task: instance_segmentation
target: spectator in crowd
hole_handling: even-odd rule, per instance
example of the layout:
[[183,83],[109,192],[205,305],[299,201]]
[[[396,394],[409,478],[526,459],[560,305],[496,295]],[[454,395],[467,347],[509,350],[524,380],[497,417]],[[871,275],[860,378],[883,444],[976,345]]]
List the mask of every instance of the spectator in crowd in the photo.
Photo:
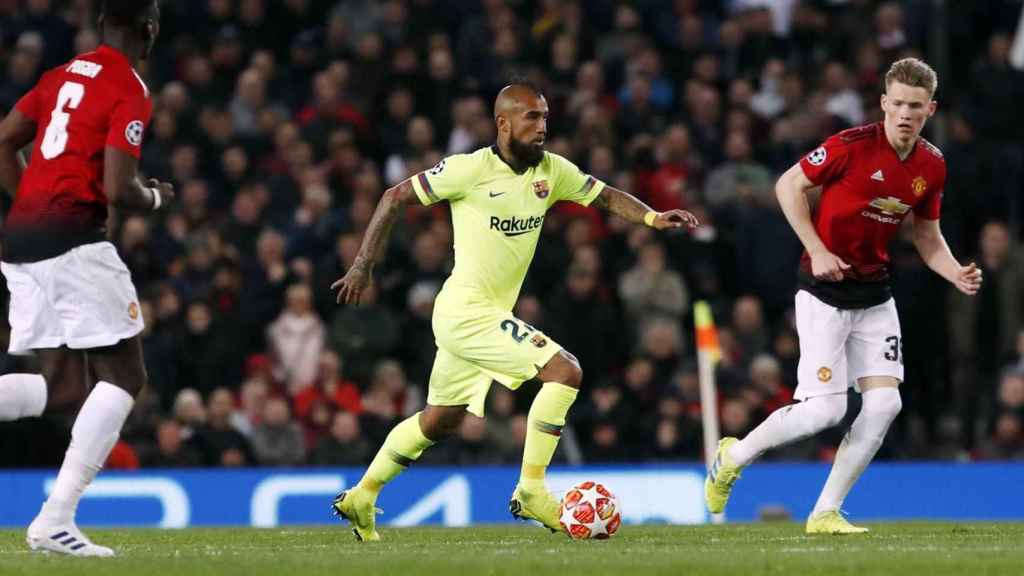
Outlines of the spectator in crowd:
[[352,413],[340,411],[334,414],[329,433],[326,437],[322,438],[312,451],[310,457],[310,464],[321,466],[361,466],[373,455],[373,449],[361,432],[358,418]]
[[372,284],[362,295],[359,307],[338,307],[334,315],[330,329],[331,346],[345,358],[348,372],[355,378],[365,382],[369,380],[374,365],[400,342],[399,325],[394,312],[378,301],[378,291]]
[[181,427],[181,434],[184,440],[189,440],[206,421],[207,413],[201,395],[193,389],[185,388],[178,393],[174,401],[173,409],[174,419]]
[[666,267],[666,260],[664,248],[660,243],[651,241],[640,247],[637,265],[625,273],[621,278],[619,284],[619,295],[624,304],[627,315],[635,326],[646,324],[654,317],[681,318],[689,303],[689,295],[685,284],[680,274]]
[[305,388],[311,386],[316,378],[321,355],[325,345],[325,326],[313,308],[313,293],[307,284],[294,284],[288,287],[285,297],[285,306],[280,315],[270,325],[267,331],[270,349],[275,360],[276,379],[285,383],[289,394],[293,396]]
[[977,451],[977,458],[985,460],[1018,460],[1024,458],[1024,426],[1019,412],[1006,411],[998,414],[995,420],[992,434],[982,442]]
[[166,468],[184,468],[198,466],[201,462],[199,454],[182,437],[182,427],[176,420],[168,419],[160,422],[156,429],[156,446],[142,456],[141,463],[143,467]]
[[234,406],[234,399],[231,391],[225,388],[216,388],[209,396],[206,423],[197,429],[189,440],[190,444],[200,453],[204,466],[215,466],[238,467],[256,464],[251,445],[245,436],[231,426],[231,417]]
[[231,426],[247,437],[251,439],[253,428],[261,421],[265,405],[270,393],[270,385],[266,379],[255,376],[244,381],[241,385],[239,392],[239,406],[231,414]]
[[747,295],[739,297],[735,302],[732,313],[732,325],[738,346],[738,360],[741,366],[747,366],[756,355],[768,351],[770,341],[768,332],[764,322],[763,312],[760,301],[756,296]]
[[288,402],[282,397],[272,397],[266,403],[262,420],[252,431],[252,449],[257,462],[266,466],[292,466],[304,463],[306,456],[306,451],[303,434],[298,424],[292,420]]

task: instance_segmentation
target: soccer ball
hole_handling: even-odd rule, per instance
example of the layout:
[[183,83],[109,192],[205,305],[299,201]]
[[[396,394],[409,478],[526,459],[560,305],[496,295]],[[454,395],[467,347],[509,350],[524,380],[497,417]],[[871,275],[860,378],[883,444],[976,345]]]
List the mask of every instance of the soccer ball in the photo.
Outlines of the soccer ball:
[[575,486],[566,493],[562,500],[559,511],[561,525],[572,539],[607,539],[617,532],[621,524],[621,512],[618,501],[614,494],[603,485],[592,481],[586,481]]

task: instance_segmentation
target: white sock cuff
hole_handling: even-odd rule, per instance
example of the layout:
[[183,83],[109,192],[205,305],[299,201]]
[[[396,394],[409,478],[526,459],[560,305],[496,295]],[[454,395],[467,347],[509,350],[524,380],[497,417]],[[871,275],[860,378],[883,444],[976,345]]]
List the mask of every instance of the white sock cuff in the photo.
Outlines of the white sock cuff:
[[87,398],[74,423],[69,454],[73,452],[80,453],[84,461],[97,468],[102,466],[118,437],[122,426],[133,408],[134,400],[126,391],[112,384],[100,381],[96,385]]
[[134,405],[134,398],[126,391],[122,388],[110,383],[103,381],[98,381],[89,396],[89,400],[95,397],[104,404],[123,413],[126,417],[130,412]]

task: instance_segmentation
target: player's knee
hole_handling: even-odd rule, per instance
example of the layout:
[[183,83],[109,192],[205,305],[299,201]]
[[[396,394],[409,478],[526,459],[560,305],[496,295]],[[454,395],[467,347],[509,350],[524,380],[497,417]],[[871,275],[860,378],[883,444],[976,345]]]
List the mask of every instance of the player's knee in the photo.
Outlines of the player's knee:
[[845,402],[842,408],[834,409],[827,413],[824,428],[830,428],[835,427],[841,424],[846,414]]
[[568,362],[566,381],[563,383],[567,386],[578,389],[581,387],[583,379],[583,372],[581,366],[576,362]]
[[815,409],[813,413],[816,417],[817,426],[814,427],[819,431],[837,426],[842,422],[845,416],[847,408],[847,398],[845,393],[841,394],[834,394],[815,397],[808,400]]
[[457,420],[451,419],[447,419],[436,422],[429,431],[425,430],[423,432],[426,437],[435,442],[449,438],[455,435],[459,428],[461,423],[461,419]]
[[435,442],[449,437],[455,434],[458,430],[466,414],[466,410],[436,410],[428,406],[421,416],[420,424],[422,433],[429,439]]
[[902,409],[902,401],[898,388],[892,387],[888,387],[870,390],[863,395],[863,410],[865,410],[873,417],[886,420],[890,422],[896,418]]
[[91,366],[95,373],[97,379],[119,387],[134,398],[138,397],[142,390],[148,383],[148,375],[145,367],[141,360],[135,361],[131,360],[118,364],[118,358],[106,357],[101,359],[96,359]]
[[121,379],[115,384],[123,389],[134,398],[137,398],[141,392],[148,384],[148,374],[145,367],[140,367],[133,376]]
[[143,368],[140,375],[139,379],[136,381],[136,385],[133,390],[128,390],[131,395],[136,398],[141,394],[142,390],[148,386],[148,375],[147,371]]
[[580,365],[577,359],[571,354],[565,351],[562,351],[552,359],[546,367],[537,375],[545,382],[556,382],[572,388],[578,389],[582,386],[583,373]]

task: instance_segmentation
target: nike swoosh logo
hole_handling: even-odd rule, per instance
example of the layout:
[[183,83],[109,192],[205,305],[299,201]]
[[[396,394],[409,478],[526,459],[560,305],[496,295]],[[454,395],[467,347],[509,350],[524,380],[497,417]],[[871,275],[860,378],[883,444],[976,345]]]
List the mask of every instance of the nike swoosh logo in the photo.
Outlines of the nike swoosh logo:
[[499,192],[497,193],[493,192],[489,192],[489,197],[493,198],[502,195],[506,193],[504,192]]

